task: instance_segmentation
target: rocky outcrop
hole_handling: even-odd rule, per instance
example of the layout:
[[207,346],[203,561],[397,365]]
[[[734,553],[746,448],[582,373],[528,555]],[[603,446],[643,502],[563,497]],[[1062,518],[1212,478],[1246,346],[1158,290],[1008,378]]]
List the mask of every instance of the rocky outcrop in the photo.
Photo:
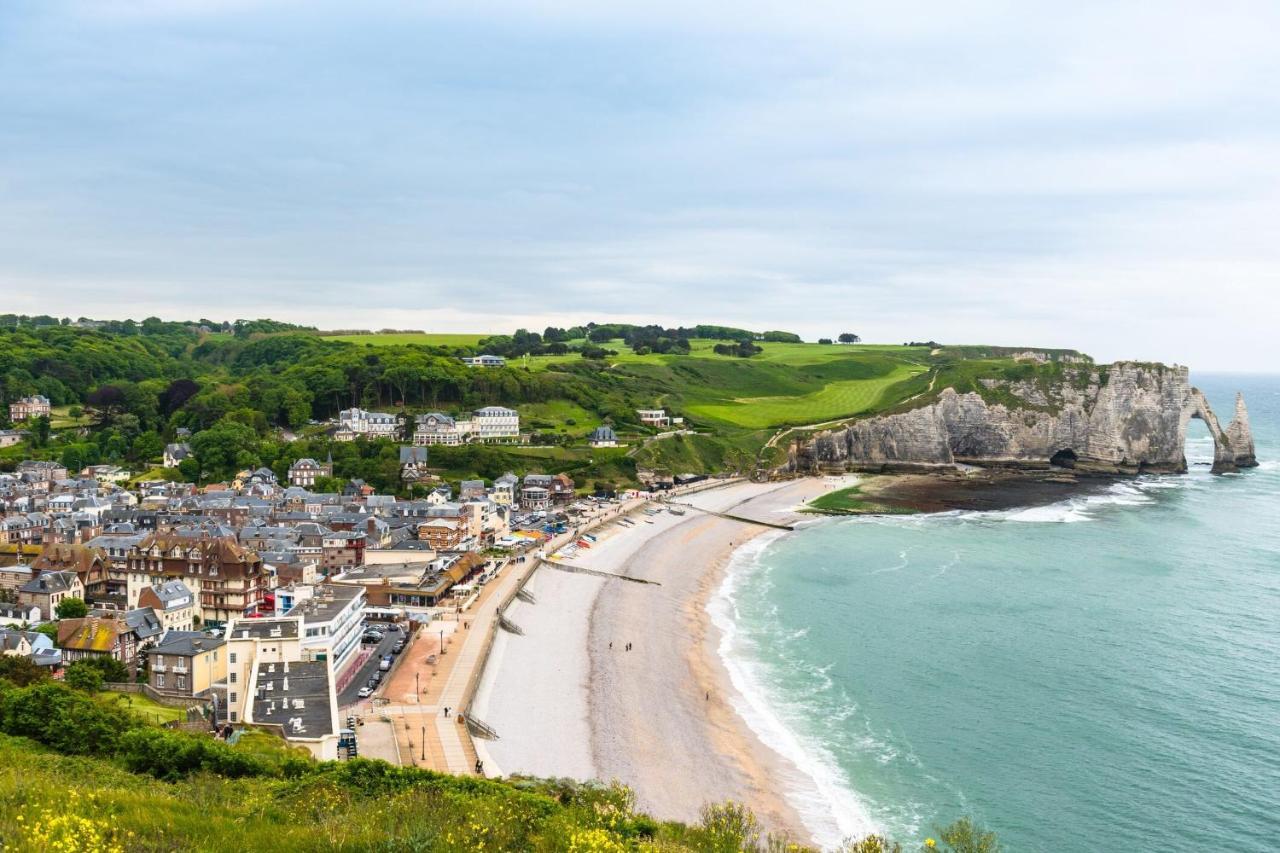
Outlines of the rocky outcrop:
[[1120,362],[1105,368],[1086,364],[1061,371],[1054,381],[986,379],[979,390],[962,393],[946,387],[932,400],[908,411],[868,418],[794,442],[787,467],[792,471],[917,469],[962,464],[1035,468],[1066,467],[1101,473],[1173,473],[1186,471],[1184,449],[1188,420],[1199,417],[1207,424],[1215,445],[1214,472],[1227,472],[1255,464],[1253,442],[1242,397],[1238,399],[1235,419],[1224,432],[1200,390],[1191,387],[1187,368]]

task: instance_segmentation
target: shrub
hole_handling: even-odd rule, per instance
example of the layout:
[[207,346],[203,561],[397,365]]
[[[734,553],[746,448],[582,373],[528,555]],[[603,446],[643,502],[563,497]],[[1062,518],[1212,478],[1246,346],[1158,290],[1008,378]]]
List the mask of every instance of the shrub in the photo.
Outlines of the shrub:
[[87,604],[81,599],[76,597],[68,597],[59,602],[55,608],[55,614],[57,619],[73,619],[82,618],[86,616],[88,612]]
[[0,694],[0,732],[30,738],[65,754],[74,755],[111,755],[115,753],[121,737],[126,732],[141,725],[140,721],[127,710],[104,706],[85,694],[53,681],[43,681],[24,688],[11,689]]
[[271,768],[252,756],[238,752],[223,742],[204,736],[152,728],[139,728],[128,732],[120,739],[120,756],[129,770],[169,781],[178,780],[198,771],[206,771],[228,778],[240,778],[271,775]]
[[78,661],[67,667],[64,677],[64,682],[69,686],[87,693],[97,693],[103,689],[104,681],[100,669],[92,666],[86,661]]
[[47,672],[41,667],[37,665],[29,658],[16,655],[0,655],[0,680],[5,680],[21,688],[47,678]]

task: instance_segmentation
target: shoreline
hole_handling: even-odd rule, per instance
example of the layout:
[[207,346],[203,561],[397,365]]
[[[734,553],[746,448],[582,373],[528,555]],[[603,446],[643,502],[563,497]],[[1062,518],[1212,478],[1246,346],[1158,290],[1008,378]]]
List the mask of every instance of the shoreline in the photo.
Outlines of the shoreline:
[[[814,833],[783,793],[788,786],[804,778],[800,769],[764,743],[739,712],[746,700],[737,693],[717,650],[722,636],[706,610],[739,547],[768,530],[690,508],[683,515],[631,513],[632,528],[613,522],[600,530],[597,544],[572,556],[573,566],[655,581],[641,584],[557,570],[552,560],[539,566],[528,588],[536,603],[517,601],[507,615],[525,631],[522,636],[500,631],[475,700],[476,713],[499,732],[501,739],[483,744],[492,766],[501,773],[615,780],[634,789],[639,807],[660,819],[697,820],[703,803],[737,800],[751,808],[767,831],[808,842]],[[812,478],[774,483],[733,483],[675,499],[716,513],[730,510],[773,523],[805,520],[795,509],[813,497],[854,481],[846,478]]]
[[[528,587],[535,602],[516,601],[507,615],[525,631],[524,636],[500,632],[476,697],[476,710],[502,737],[484,745],[495,769],[503,773],[618,781],[634,790],[638,807],[658,818],[697,822],[703,803],[733,800],[750,807],[765,830],[801,843],[830,842],[848,821],[838,817],[830,781],[814,770],[786,725],[770,717],[764,696],[747,697],[735,684],[722,650],[727,635],[711,610],[743,548],[771,530],[689,508],[680,518],[665,511],[652,517],[633,509],[629,528],[614,521],[600,529],[598,541],[565,561],[606,576],[557,571],[553,561],[539,565]],[[825,493],[878,478],[846,474],[764,483],[734,482],[677,499],[692,506],[778,523],[799,523],[823,517],[800,511],[807,502]],[[1002,482],[981,484],[972,509],[1042,505],[1093,491],[1077,484],[1005,488]],[[946,491],[974,483],[972,478],[940,480],[930,475],[888,481],[917,490],[933,486]],[[611,573],[651,581],[645,585],[609,579]],[[811,803],[827,804],[818,816]]]

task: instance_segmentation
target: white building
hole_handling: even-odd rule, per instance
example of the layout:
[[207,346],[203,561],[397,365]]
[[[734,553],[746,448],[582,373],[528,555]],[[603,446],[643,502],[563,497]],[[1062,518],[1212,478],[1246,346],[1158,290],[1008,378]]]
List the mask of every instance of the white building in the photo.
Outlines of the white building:
[[614,447],[618,446],[618,439],[616,434],[611,427],[604,425],[594,430],[590,437],[589,444],[593,447]]
[[638,409],[637,412],[640,422],[650,426],[661,427],[667,427],[671,425],[672,421],[664,409]]
[[416,424],[412,443],[417,446],[440,445],[452,446],[463,444],[466,432],[453,417],[439,412],[416,416]]
[[498,406],[492,406],[474,410],[470,432],[474,439],[482,441],[518,438],[520,433],[519,415],[516,410]]
[[504,366],[506,362],[504,357],[488,354],[482,354],[472,357],[462,357],[462,362],[469,367],[485,367],[494,368]]
[[298,584],[279,588],[275,591],[277,612],[282,612],[289,616],[301,616],[303,631],[301,649],[304,660],[331,660],[333,671],[339,678],[359,652],[366,595],[364,588],[331,584],[306,585]]
[[346,430],[358,435],[363,435],[377,437],[390,437],[395,435],[398,429],[398,420],[396,414],[368,411],[358,408],[343,410],[339,413],[339,431]]

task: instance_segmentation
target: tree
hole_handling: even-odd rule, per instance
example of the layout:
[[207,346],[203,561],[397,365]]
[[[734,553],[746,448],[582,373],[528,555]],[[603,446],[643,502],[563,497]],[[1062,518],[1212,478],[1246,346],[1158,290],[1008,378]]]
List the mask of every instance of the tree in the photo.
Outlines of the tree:
[[0,680],[9,682],[19,687],[23,687],[41,680],[47,677],[47,673],[44,669],[33,662],[30,658],[18,655],[0,655]]
[[101,671],[91,665],[89,660],[81,660],[70,664],[65,671],[64,680],[67,685],[87,693],[98,693],[104,688],[104,679]]
[[819,338],[817,342],[821,345],[829,345],[833,344],[833,340],[830,338]]
[[839,342],[848,344],[860,342],[861,338],[856,334],[848,332],[843,332],[838,337]]
[[86,616],[88,612],[87,604],[81,599],[76,597],[68,597],[60,601],[55,608],[55,613],[57,620],[82,618]]
[[225,479],[235,474],[239,469],[256,467],[258,460],[256,453],[258,445],[257,434],[252,427],[230,420],[223,420],[194,435],[191,441],[192,450],[198,461],[200,476],[211,479]]
[[41,415],[31,420],[30,435],[31,442],[33,446],[38,448],[46,446],[49,440],[51,430],[49,417],[46,415]]

